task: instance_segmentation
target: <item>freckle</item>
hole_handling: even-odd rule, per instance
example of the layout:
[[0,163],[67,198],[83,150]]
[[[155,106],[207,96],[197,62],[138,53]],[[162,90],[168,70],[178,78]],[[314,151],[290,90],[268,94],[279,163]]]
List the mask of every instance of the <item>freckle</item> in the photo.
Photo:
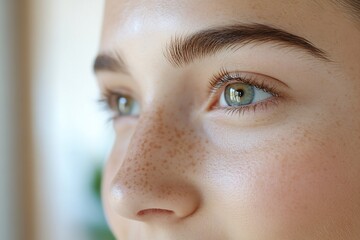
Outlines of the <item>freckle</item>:
[[336,126],[338,127],[342,126],[341,125],[340,121],[336,121]]
[[157,169],[154,165],[153,170],[155,171]]

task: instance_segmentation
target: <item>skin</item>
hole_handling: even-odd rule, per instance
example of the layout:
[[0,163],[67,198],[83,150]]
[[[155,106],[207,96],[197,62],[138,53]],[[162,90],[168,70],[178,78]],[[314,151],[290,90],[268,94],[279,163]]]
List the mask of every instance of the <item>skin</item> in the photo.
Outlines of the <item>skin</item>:
[[[114,121],[116,139],[104,171],[103,200],[106,214],[112,230],[118,239],[225,240],[277,240],[360,239],[360,28],[343,10],[325,1],[198,0],[133,0],[129,1],[107,0],[100,52],[116,52],[123,58],[128,72],[97,71],[101,91],[125,92],[138,101],[141,107],[141,115],[117,117]],[[241,47],[235,51],[221,51],[217,54],[199,59],[185,66],[175,67],[164,57],[164,48],[174,35],[192,33],[209,27],[233,23],[234,21],[246,23],[266,23],[305,38],[327,53],[331,61],[322,61],[295,49],[275,47],[268,43]],[[211,108],[209,102],[218,102],[222,90],[215,96],[208,94],[209,81],[223,66],[232,71],[249,72],[257,76],[267,76],[283,96],[278,103],[239,114],[228,114],[225,110]]]

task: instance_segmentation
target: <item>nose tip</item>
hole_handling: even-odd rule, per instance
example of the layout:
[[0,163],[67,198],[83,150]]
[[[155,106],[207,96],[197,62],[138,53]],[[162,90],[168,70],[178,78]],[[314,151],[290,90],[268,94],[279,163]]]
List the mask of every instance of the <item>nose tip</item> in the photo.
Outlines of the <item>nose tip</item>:
[[[180,119],[181,114],[174,113],[180,120],[174,121],[175,117],[169,114],[174,110],[166,111],[162,108],[158,106],[158,110],[143,112],[137,123],[136,128],[128,143],[127,147],[121,155],[113,154],[111,160],[120,162],[116,170],[112,169],[111,174],[108,175],[108,182],[106,191],[110,190],[110,203],[112,207],[121,217],[145,222],[163,220],[178,220],[186,218],[195,213],[199,207],[201,202],[201,190],[195,178],[185,170],[191,165],[190,160],[195,162],[195,149],[188,151],[187,146],[195,142],[196,135],[192,129],[188,123],[187,119]],[[155,110],[157,106],[153,106]]]
[[195,190],[189,185],[184,185],[180,186],[175,184],[165,186],[151,187],[145,192],[140,190],[139,188],[126,186],[118,182],[113,185],[111,192],[111,204],[115,211],[121,216],[133,220],[141,221],[145,222],[166,220],[167,221],[183,219],[192,215],[198,208],[200,201],[200,199]]

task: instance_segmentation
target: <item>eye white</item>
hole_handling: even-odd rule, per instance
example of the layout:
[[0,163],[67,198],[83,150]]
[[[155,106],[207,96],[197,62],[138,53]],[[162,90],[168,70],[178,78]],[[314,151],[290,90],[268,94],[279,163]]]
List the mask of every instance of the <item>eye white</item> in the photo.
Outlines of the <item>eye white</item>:
[[138,102],[139,101],[134,100],[133,105],[129,114],[129,115],[136,116],[140,115],[140,106]]

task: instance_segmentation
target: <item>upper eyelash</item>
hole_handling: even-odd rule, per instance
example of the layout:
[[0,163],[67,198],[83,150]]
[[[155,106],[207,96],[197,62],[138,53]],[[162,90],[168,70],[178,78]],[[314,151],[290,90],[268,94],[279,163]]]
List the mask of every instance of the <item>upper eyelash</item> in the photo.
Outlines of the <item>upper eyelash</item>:
[[101,107],[105,110],[112,110],[111,101],[111,100],[115,93],[111,92],[107,90],[103,92],[97,101]]
[[115,107],[113,106],[112,105],[112,99],[117,96],[120,95],[116,93],[109,90],[105,90],[97,101],[101,108],[107,112],[111,114],[110,115],[107,120],[107,122],[110,122],[117,118],[118,116],[116,112],[113,108]]
[[232,81],[237,82],[239,82],[251,85],[259,89],[269,93],[278,98],[281,94],[278,93],[278,91],[275,86],[271,85],[264,80],[266,79],[261,79],[254,75],[255,74],[239,73],[237,72],[231,73],[226,69],[225,68],[221,68],[219,72],[213,76],[209,83],[209,91],[211,95],[215,94],[225,85],[232,82]]
[[105,110],[109,110],[108,98],[104,96],[100,96],[98,100],[97,99],[97,103],[101,106],[100,107]]

